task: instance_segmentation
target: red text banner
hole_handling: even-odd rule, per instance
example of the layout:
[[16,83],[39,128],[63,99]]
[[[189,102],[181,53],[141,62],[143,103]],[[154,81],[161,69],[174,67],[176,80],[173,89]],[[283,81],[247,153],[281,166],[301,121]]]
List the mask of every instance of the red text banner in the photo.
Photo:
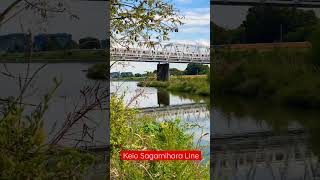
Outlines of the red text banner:
[[128,150],[126,151],[121,151],[120,154],[120,159],[123,160],[147,160],[151,161],[168,160],[195,160],[199,161],[202,160],[202,155],[201,151],[197,150],[193,150],[187,151],[188,150],[182,151],[138,151]]

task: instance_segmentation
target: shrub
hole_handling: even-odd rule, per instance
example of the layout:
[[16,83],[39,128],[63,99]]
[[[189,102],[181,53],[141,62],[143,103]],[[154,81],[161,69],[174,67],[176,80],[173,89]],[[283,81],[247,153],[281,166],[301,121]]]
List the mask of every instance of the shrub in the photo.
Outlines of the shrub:
[[24,108],[20,107],[16,101],[9,100],[7,105],[4,109],[4,114],[0,121],[0,177],[4,179],[79,179],[86,173],[88,169],[95,162],[94,157],[90,153],[73,148],[63,148],[46,144],[45,142],[46,136],[42,126],[42,117],[47,108],[47,102],[29,115],[25,117],[24,114]]

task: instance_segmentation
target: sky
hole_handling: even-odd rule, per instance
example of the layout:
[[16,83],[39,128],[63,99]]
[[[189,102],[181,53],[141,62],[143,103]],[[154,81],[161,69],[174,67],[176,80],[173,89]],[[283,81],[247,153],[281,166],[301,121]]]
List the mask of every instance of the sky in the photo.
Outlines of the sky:
[[[184,25],[179,27],[179,32],[174,32],[170,34],[170,42],[190,43],[195,44],[195,43],[209,46],[210,42],[210,0],[176,0],[170,2],[173,3],[175,8],[179,10],[181,15],[185,17],[183,21]],[[111,72],[120,71],[120,72],[129,71],[135,73],[144,73],[148,71],[153,71],[157,69],[157,63],[135,62],[126,63],[120,62],[111,68]],[[174,63],[170,63],[170,68],[176,68],[184,71],[188,64]]]
[[[67,13],[54,14],[50,14],[49,18],[48,23],[41,23],[40,18],[36,16],[34,12],[30,11],[24,11],[16,16],[7,23],[0,27],[0,35],[19,32],[27,32],[31,30],[33,34],[44,33],[59,33],[63,32],[72,34],[74,40],[78,41],[81,38],[90,36],[92,37],[96,37],[100,39],[106,39],[107,15],[107,2],[89,2],[77,0],[66,0],[67,4],[66,5],[71,13],[78,15],[79,19],[78,20],[74,19],[70,19]],[[11,0],[1,0],[0,7],[0,13],[13,1]]]

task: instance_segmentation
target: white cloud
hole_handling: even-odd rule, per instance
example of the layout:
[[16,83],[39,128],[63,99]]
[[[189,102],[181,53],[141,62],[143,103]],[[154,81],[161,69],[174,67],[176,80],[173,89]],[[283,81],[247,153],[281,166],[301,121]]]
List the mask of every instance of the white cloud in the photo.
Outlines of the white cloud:
[[187,44],[194,45],[209,46],[210,46],[210,40],[208,39],[191,40],[184,39],[172,39],[171,42],[178,43]]
[[185,27],[180,30],[182,33],[210,33],[210,27],[208,26],[196,27],[198,26],[191,26],[189,27]]
[[193,1],[191,0],[175,0],[179,3],[191,3]]
[[203,25],[209,25],[210,23],[210,9],[208,8],[195,8],[193,9],[187,9],[182,11],[182,15],[183,14],[185,18],[183,19],[183,23],[185,23],[185,25],[192,25],[196,26]]

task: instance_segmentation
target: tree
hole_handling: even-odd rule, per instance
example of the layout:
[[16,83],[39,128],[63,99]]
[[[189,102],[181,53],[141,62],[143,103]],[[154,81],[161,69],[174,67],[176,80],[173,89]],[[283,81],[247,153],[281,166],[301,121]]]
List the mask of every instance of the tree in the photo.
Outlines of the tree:
[[40,17],[44,20],[48,20],[49,14],[56,13],[67,13],[70,17],[71,18],[75,18],[77,19],[78,17],[70,11],[67,7],[67,5],[66,0],[54,0],[56,1],[48,0],[39,0],[35,1],[25,0],[15,0],[9,4],[1,13],[0,11],[0,27],[4,24],[11,20],[14,17],[26,10],[30,10],[36,13],[34,14]]
[[170,68],[169,71],[170,75],[179,76],[179,75],[183,75],[184,73],[184,71],[182,71],[176,68]]
[[241,43],[245,42],[245,30],[243,26],[233,29],[228,29],[221,27],[216,24],[212,22],[211,23],[211,33],[212,43],[215,45],[221,45],[230,44]]
[[245,20],[242,25],[245,29],[246,39],[248,43],[267,42],[271,42],[278,41],[288,33],[293,32],[297,30],[302,27],[311,26],[318,23],[318,20],[313,10],[307,10],[309,11],[293,8],[276,7],[268,6],[257,6],[255,7],[249,8],[248,13]]
[[188,75],[196,75],[207,74],[209,71],[209,67],[207,65],[203,65],[198,63],[189,63],[185,71],[185,74]]
[[99,49],[101,48],[101,44],[99,39],[91,37],[85,37],[87,38],[83,38],[79,40],[79,48],[82,49]]
[[182,24],[182,16],[180,16],[178,10],[174,9],[172,4],[164,0],[111,0],[111,43],[115,45],[119,45],[127,47],[137,44],[140,45],[152,46],[159,42],[169,40],[169,32],[178,32],[178,26]]

